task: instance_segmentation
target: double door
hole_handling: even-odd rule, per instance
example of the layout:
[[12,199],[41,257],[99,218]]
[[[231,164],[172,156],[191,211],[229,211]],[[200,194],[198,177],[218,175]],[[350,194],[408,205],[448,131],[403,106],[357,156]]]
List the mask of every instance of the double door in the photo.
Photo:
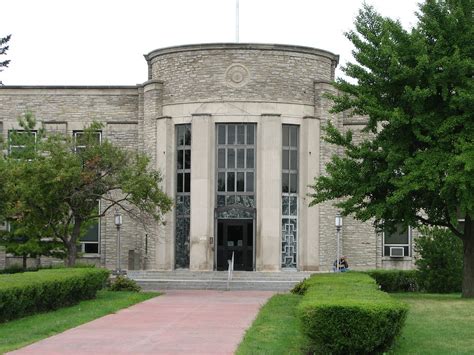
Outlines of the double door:
[[253,219],[220,219],[217,223],[217,270],[228,270],[228,260],[232,260],[232,253],[234,253],[234,270],[253,271],[254,251],[254,242]]

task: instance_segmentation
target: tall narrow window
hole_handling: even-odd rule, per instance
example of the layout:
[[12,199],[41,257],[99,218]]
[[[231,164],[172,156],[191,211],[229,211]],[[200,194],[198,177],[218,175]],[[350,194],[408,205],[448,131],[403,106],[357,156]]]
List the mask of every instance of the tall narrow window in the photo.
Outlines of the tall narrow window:
[[297,246],[298,240],[297,236],[298,226],[298,160],[299,133],[298,126],[292,125],[283,125],[282,130],[282,229],[281,252],[282,259],[281,264],[281,268],[297,268]]
[[217,217],[223,219],[254,218],[253,210],[255,206],[255,140],[256,128],[255,124],[217,124],[217,188],[216,205],[218,209]]
[[175,241],[175,268],[189,268],[190,242],[190,196],[191,174],[191,124],[185,124],[176,126],[176,205],[176,218]]
[[[80,249],[82,253],[89,254],[100,254],[100,217],[95,223],[91,223],[88,227],[84,234],[83,233],[80,239]],[[96,143],[100,144],[102,140],[102,131],[94,131],[90,138],[86,137],[85,132],[81,130],[73,131],[74,151],[79,154],[87,148],[88,144],[88,139],[94,140],[90,144]],[[101,201],[97,201],[97,208],[99,213],[101,207],[100,202]]]

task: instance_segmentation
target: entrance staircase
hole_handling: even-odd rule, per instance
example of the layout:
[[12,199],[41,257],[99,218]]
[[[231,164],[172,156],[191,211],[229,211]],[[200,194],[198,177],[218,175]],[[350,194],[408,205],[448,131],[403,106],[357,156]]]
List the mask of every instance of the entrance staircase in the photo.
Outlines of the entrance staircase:
[[134,280],[145,290],[187,289],[212,290],[268,290],[284,292],[288,291],[296,284],[300,281],[310,276],[312,272],[296,272],[292,271],[268,272],[233,271],[232,278],[228,283],[228,271],[213,271],[203,272],[183,270],[167,271],[142,270],[140,271],[128,271],[128,277]]

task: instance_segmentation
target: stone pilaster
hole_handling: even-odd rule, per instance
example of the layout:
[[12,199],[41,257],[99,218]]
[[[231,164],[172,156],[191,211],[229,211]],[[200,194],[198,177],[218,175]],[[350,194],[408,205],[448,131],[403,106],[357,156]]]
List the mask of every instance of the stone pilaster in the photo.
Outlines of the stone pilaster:
[[299,191],[299,240],[299,256],[298,265],[299,269],[304,270],[315,271],[319,270],[320,261],[319,248],[320,243],[319,224],[319,206],[308,207],[311,199],[308,195],[314,191],[308,186],[313,184],[315,177],[319,176],[320,170],[320,120],[312,116],[305,116],[300,129],[300,156],[299,160],[300,164]]
[[214,160],[214,130],[212,118],[210,114],[194,114],[192,120],[192,147],[191,170],[191,196],[190,239],[190,270],[213,270],[214,264],[214,258],[212,241],[211,237],[214,237],[214,195],[215,197],[214,184],[215,167]]
[[262,114],[260,124],[257,130],[257,180],[256,184],[257,188],[257,220],[256,247],[257,263],[256,267],[258,271],[275,271],[280,269],[281,241],[281,177],[282,133],[281,118],[279,114]]

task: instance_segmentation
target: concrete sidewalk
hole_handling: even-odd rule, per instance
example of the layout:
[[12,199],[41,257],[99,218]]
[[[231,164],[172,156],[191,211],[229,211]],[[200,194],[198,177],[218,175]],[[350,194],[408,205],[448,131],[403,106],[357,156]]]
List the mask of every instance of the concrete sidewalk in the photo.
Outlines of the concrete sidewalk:
[[247,329],[255,318],[260,308],[274,292],[268,291],[223,291],[182,290],[178,291],[167,291],[166,294],[69,330],[8,354],[141,354],[145,353],[152,354],[233,354]]

